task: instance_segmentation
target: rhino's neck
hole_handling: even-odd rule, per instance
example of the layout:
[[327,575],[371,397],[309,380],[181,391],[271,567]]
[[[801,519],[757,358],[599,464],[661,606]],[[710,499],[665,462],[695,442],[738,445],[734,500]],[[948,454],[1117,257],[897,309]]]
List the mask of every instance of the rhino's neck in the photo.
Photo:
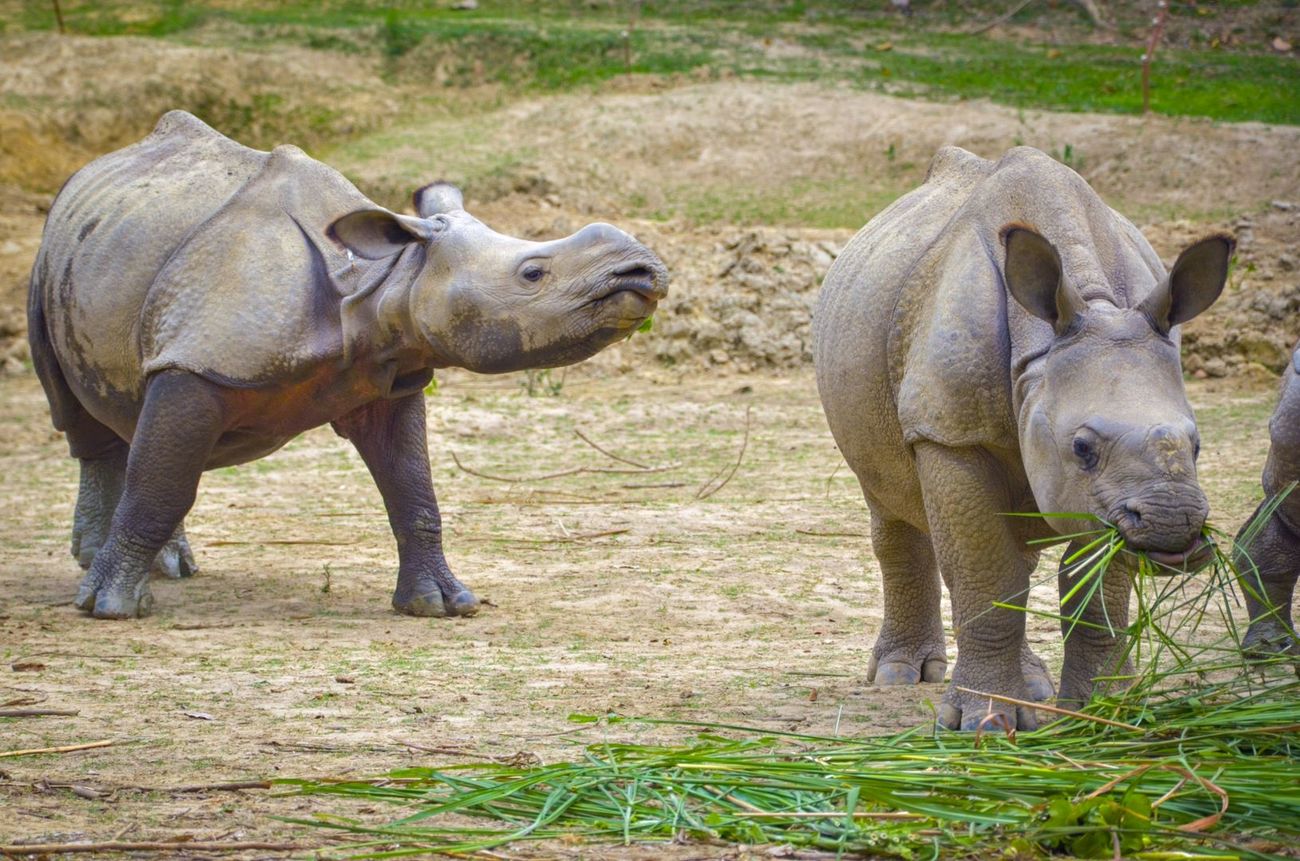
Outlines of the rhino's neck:
[[430,344],[413,318],[412,293],[426,261],[423,249],[414,244],[395,257],[376,261],[352,261],[341,271],[333,274],[340,293],[345,294],[340,304],[343,351],[341,362],[345,368],[361,362],[395,365],[400,375],[422,368],[447,367],[450,363],[436,344]]

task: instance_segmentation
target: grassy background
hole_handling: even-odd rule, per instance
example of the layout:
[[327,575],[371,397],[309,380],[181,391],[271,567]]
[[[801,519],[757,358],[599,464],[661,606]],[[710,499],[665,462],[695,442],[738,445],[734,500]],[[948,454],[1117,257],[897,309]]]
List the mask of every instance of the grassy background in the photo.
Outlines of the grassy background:
[[[1106,6],[1118,26],[1105,32],[1093,29],[1072,4],[1034,3],[1011,21],[1011,38],[967,34],[971,28],[1002,13],[1006,4],[915,2],[916,15],[905,19],[884,2],[688,0],[634,3],[627,0],[483,0],[475,11],[458,11],[428,2],[359,0],[292,2],[203,0],[63,2],[68,31],[88,35],[138,35],[171,39],[262,44],[291,43],[312,48],[383,55],[399,75],[399,59],[424,43],[445,46],[458,57],[451,84],[490,82],[550,91],[600,82],[627,73],[659,75],[732,73],[790,80],[827,80],[935,98],[985,97],[1012,105],[1066,110],[1135,113],[1141,110],[1140,59],[1150,3],[1112,2]],[[1268,53],[1267,35],[1294,27],[1294,4],[1237,1],[1207,6],[1180,3],[1152,70],[1151,108],[1159,114],[1300,124],[1300,65],[1291,54]],[[49,0],[25,0],[3,23],[6,30],[49,30],[56,25]],[[1217,18],[1236,14],[1244,23],[1217,24]],[[1234,32],[1248,32],[1234,44]]]

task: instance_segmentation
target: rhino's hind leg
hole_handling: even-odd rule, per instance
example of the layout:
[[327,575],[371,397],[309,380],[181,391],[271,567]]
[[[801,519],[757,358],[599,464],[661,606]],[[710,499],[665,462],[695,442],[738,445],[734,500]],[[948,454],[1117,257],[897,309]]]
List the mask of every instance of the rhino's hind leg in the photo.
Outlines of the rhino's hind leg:
[[165,371],[149,380],[145,400],[127,461],[125,486],[113,518],[107,540],[97,553],[75,599],[76,606],[99,618],[129,618],[149,614],[153,601],[148,578],[160,551],[175,534],[193,502],[205,463],[222,429],[223,406],[216,387],[197,377],[180,371]]
[[1238,547],[1235,562],[1242,575],[1246,604],[1251,622],[1241,646],[1249,658],[1264,659],[1281,654],[1300,655],[1300,645],[1292,619],[1291,607],[1297,578],[1300,574],[1300,534],[1290,528],[1279,512],[1275,512],[1248,547]]
[[391,602],[395,610],[406,615],[430,617],[474,615],[479,608],[478,598],[452,574],[443,554],[441,521],[431,479],[427,448],[424,398],[420,392],[399,399],[375,401],[332,423],[337,433],[351,441],[366,464],[384,500],[398,548],[399,566],[397,585]]
[[[121,442],[101,458],[81,458],[79,488],[72,529],[71,552],[83,570],[89,570],[96,554],[107,540],[113,517],[125,485],[128,447]],[[152,566],[152,572],[170,578],[186,578],[199,570],[181,524],[159,551]]]
[[113,516],[124,488],[128,449],[125,442],[118,440],[100,456],[80,458],[80,478],[71,537],[71,553],[83,570],[89,570],[97,552],[107,540]]
[[884,595],[883,624],[873,649],[867,671],[867,681],[883,686],[943,682],[947,664],[941,613],[941,587],[933,550],[928,536],[901,520],[889,519],[872,506],[872,546],[881,568]]

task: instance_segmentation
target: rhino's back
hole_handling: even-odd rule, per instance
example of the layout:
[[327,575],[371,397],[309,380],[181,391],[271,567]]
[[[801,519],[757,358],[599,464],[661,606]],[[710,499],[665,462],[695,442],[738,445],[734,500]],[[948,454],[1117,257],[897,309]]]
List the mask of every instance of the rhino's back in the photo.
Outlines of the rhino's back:
[[50,341],[70,387],[97,418],[115,428],[133,415],[141,393],[139,316],[155,277],[188,236],[222,207],[263,166],[270,155],[238,145],[185,112],[173,111],[162,118],[153,133],[138,143],[91,162],[68,181],[50,209],[33,279],[33,300],[42,302]]
[[919,492],[911,471],[911,446],[921,440],[1002,450],[1014,461],[1018,448],[1012,384],[1015,362],[1050,343],[1051,328],[1008,300],[1002,276],[1001,227],[1011,222],[1028,223],[1053,242],[1061,254],[1066,277],[1088,298],[1128,306],[1150,289],[1164,269],[1137,229],[1110,208],[1072,171],[1037,150],[1016,147],[995,163],[949,146],[938,152],[924,184],[882,212],[857,234],[827,275],[813,328],[819,388],[833,434],[869,494],[898,499],[906,520],[921,518]]

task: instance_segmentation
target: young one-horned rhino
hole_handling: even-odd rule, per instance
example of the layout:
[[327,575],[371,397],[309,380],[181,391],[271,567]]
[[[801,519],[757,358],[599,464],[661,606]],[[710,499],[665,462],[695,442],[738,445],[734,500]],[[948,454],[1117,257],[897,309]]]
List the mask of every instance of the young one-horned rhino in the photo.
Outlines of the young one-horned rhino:
[[1300,645],[1292,618],[1293,593],[1300,571],[1300,489],[1292,489],[1251,539],[1246,538],[1247,527],[1274,498],[1300,479],[1300,343],[1296,344],[1290,364],[1284,373],[1280,400],[1270,422],[1271,445],[1264,469],[1262,483],[1267,497],[1238,536],[1236,563],[1247,585],[1245,600],[1252,621],[1242,644],[1248,654],[1266,657],[1273,654],[1300,656]]
[[75,604],[99,618],[145,615],[151,607],[150,570],[184,577],[196,569],[181,526],[204,470],[259,459],[304,431],[328,422],[355,446],[381,492],[400,553],[394,608],[416,616],[472,615],[479,602],[447,567],[427,455],[423,390],[436,368],[455,367],[490,373],[577,363],[629,334],[651,314],[667,289],[668,273],[654,253],[612,225],[593,224],[562,240],[531,242],[495,233],[466,212],[456,188],[438,183],[415,192],[416,217],[395,214],[371,202],[340,174],[289,145],[267,153],[242,147],[184,112],[170,112],[147,139],[90,163],[69,180],[52,205],[31,280],[28,327],[34,361],[54,418],[82,467],[71,548],[86,573]]
[[[859,480],[871,515],[873,548],[883,573],[884,619],[867,672],[871,680],[886,685],[942,681],[946,668],[940,577],[950,591],[959,654],[938,718],[948,728],[976,728],[993,712],[1009,727],[1034,725],[1034,713],[969,690],[1027,701],[1052,696],[1046,667],[1026,645],[1023,612],[993,607],[995,602],[1023,604],[1037,557],[1028,539],[1097,528],[1082,518],[1007,517],[1008,512],[1086,513],[1117,526],[1129,545],[1173,566],[1199,554],[1208,505],[1196,479],[1197,428],[1182,385],[1177,327],[1210,306],[1222,289],[1234,241],[1215,235],[1184,250],[1169,274],[1138,230],[1108,206],[1072,171],[1035,149],[1018,147],[993,163],[951,146],[936,154],[924,184],[883,211],[852,240],[826,276],[814,323],[814,357],[820,394],[834,439]],[[1089,698],[1097,675],[1112,671],[1121,644],[1106,631],[1100,593],[1082,617],[1100,624],[1077,627],[1066,642],[1060,698],[1075,702]],[[1124,628],[1128,605],[1128,578],[1107,576],[1103,608],[1115,630]],[[1061,576],[1062,596],[1073,580]]]

